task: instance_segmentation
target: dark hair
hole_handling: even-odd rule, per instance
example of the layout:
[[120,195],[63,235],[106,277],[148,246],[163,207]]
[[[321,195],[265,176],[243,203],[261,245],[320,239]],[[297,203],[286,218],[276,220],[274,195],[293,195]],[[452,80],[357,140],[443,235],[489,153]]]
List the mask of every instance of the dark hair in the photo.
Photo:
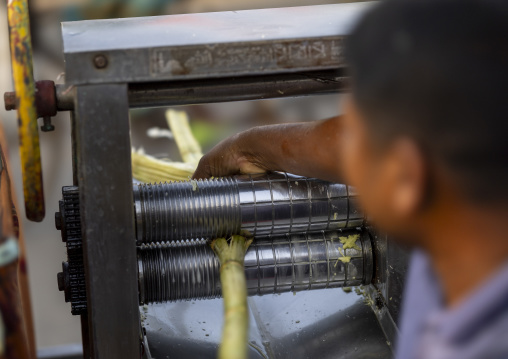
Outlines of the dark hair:
[[373,7],[358,23],[346,43],[346,55],[352,80],[353,97],[375,139],[385,144],[397,136],[405,135],[414,138],[428,155],[431,161],[440,161],[466,196],[475,201],[491,202],[496,200],[508,201],[508,1],[468,0],[386,0]]

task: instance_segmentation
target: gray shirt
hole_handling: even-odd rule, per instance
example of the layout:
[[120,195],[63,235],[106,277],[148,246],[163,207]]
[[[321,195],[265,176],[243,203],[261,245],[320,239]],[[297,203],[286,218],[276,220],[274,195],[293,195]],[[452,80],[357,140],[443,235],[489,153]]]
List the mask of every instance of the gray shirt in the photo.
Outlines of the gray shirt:
[[397,342],[396,359],[508,359],[508,262],[503,266],[496,274],[483,284],[458,305],[450,309],[445,308],[441,286],[430,264],[429,258],[422,251],[415,251],[412,257],[410,269],[408,275],[400,326],[401,334]]

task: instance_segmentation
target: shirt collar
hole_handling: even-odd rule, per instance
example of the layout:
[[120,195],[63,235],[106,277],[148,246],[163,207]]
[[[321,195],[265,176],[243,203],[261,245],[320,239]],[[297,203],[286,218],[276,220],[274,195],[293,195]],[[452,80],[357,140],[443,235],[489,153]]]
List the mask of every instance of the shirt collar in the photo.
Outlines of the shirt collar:
[[439,334],[453,341],[461,341],[466,340],[485,328],[490,323],[496,319],[498,315],[508,309],[508,260],[489,280],[481,285],[461,303],[456,307],[446,309],[444,305],[428,317],[428,325],[438,330]]

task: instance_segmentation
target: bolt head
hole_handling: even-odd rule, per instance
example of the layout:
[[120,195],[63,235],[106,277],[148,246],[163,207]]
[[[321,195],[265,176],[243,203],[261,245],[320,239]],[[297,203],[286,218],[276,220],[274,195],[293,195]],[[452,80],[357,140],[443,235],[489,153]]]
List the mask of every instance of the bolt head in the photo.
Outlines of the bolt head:
[[55,226],[57,230],[62,230],[62,216],[60,212],[56,212],[55,215]]
[[4,94],[4,98],[5,110],[8,111],[15,110],[17,106],[16,105],[16,101],[17,101],[15,92],[7,92],[5,93]]
[[50,132],[55,130],[55,126],[51,124],[45,124],[40,127],[41,129],[41,131],[46,132]]
[[103,55],[96,55],[94,59],[94,64],[97,69],[102,69],[108,66],[108,62],[107,58]]
[[56,274],[58,275],[57,276],[58,286],[59,291],[64,291],[65,289],[65,279],[63,271]]

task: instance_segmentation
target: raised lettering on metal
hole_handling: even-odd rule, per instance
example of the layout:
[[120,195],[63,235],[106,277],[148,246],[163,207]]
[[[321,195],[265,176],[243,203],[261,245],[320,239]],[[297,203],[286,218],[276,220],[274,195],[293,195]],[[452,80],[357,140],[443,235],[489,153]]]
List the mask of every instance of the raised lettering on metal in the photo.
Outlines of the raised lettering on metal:
[[151,49],[151,61],[150,72],[152,76],[164,74],[181,75],[208,73],[222,74],[240,70],[267,71],[278,69],[305,68],[310,68],[318,67],[322,69],[326,67],[335,68],[344,66],[343,45],[343,37],[338,36],[331,39],[301,40],[291,40],[274,43],[244,44],[220,44],[207,46],[204,50],[202,46],[176,49],[170,48],[157,48]]

